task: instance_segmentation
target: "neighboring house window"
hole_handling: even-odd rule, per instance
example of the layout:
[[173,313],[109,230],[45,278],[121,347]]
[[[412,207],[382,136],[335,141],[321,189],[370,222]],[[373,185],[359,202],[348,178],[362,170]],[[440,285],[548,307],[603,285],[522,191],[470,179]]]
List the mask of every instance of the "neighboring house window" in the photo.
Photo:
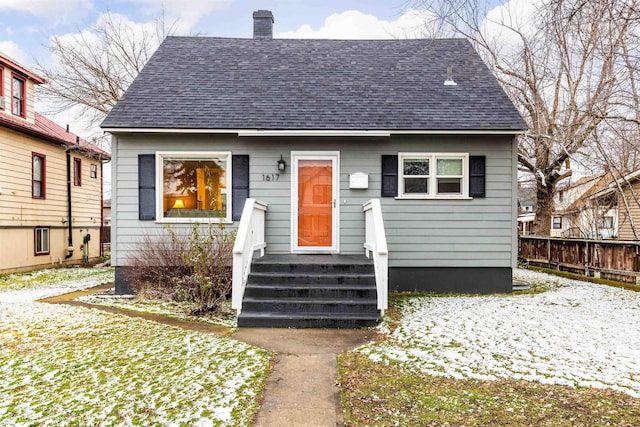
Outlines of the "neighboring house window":
[[562,229],[562,217],[560,216],[554,216],[553,219],[553,229]]
[[95,179],[96,177],[97,179],[97,165],[93,164],[91,164],[90,167],[90,177]]
[[74,185],[77,186],[81,186],[82,184],[82,179],[81,175],[82,167],[82,163],[80,158],[74,158]]
[[43,154],[32,153],[32,198],[45,198],[46,193],[45,191],[45,187],[46,179],[45,181],[46,165],[46,158]]
[[156,176],[161,177],[162,185],[158,186],[161,192],[157,198],[159,205],[159,215],[158,219],[173,222],[180,222],[186,219],[209,219],[213,221],[231,221],[231,176],[230,171],[231,153],[207,152],[164,152],[157,153]]
[[468,197],[468,171],[468,154],[430,153],[399,153],[399,198],[455,198]]
[[[4,95],[4,68],[0,67],[0,97],[3,97]],[[0,110],[5,108],[4,105],[4,99],[1,99],[0,102]]]
[[12,114],[22,117],[26,117],[25,98],[25,80],[17,76],[13,76],[12,83]]
[[34,230],[35,243],[34,248],[35,246],[35,255],[44,255],[49,254],[50,250],[50,240],[49,242],[50,229],[47,227],[36,227]]
[[613,217],[611,216],[604,216],[599,219],[599,221],[598,228],[603,229],[609,229],[613,228]]

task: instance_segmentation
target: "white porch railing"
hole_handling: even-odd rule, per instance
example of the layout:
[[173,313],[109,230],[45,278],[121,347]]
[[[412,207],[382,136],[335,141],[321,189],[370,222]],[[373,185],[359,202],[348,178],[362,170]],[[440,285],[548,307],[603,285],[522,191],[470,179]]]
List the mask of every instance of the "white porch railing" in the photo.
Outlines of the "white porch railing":
[[236,309],[239,315],[241,310],[245,287],[250,271],[252,259],[255,251],[260,249],[260,256],[264,256],[264,250],[266,246],[265,237],[265,213],[267,209],[267,205],[252,198],[248,198],[245,203],[237,232],[235,243],[233,249],[232,293],[232,308]]
[[365,230],[366,230],[364,247],[367,258],[372,254],[373,256],[377,293],[377,307],[383,315],[388,306],[388,251],[380,202],[380,199],[372,199],[363,204],[363,209],[365,213]]

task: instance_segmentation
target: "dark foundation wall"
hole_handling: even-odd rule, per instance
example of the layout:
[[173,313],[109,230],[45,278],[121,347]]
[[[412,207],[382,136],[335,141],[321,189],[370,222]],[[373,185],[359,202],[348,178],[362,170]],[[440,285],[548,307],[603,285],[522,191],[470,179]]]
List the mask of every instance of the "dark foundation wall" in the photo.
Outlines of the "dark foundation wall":
[[512,269],[507,267],[413,267],[390,267],[389,272],[389,291],[414,291],[444,293],[479,293],[483,294],[498,293],[512,293]]
[[133,293],[132,289],[126,277],[126,271],[127,267],[117,266],[115,268],[115,295],[125,295]]

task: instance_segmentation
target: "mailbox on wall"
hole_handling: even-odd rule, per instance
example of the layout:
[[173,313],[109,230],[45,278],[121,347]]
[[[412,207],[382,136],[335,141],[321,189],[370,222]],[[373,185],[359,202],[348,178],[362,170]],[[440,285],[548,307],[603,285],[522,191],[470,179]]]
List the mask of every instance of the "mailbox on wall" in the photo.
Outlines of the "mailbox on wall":
[[368,174],[361,172],[356,172],[349,175],[349,189],[368,189]]

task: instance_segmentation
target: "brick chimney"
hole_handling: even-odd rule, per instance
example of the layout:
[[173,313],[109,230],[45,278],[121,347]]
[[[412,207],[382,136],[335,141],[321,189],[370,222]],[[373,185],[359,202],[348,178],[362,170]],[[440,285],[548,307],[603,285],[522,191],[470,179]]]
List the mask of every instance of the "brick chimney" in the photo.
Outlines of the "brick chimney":
[[254,27],[253,34],[253,39],[273,39],[273,28],[274,18],[272,12],[268,10],[258,10],[253,12]]

